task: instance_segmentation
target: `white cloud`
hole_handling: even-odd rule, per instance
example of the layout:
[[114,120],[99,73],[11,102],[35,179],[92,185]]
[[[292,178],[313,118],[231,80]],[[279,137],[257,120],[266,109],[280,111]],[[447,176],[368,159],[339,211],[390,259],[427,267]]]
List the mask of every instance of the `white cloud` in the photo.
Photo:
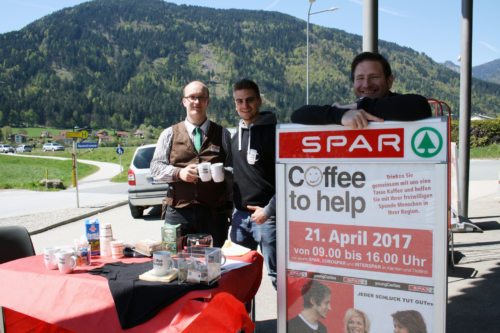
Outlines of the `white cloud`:
[[[382,7],[379,6],[379,11],[386,14],[394,16],[402,17],[406,17],[409,16],[400,12]],[[362,6],[363,5],[363,1],[359,0],[348,0],[351,2]]]
[[270,10],[274,8],[281,0],[275,0],[272,2],[263,9],[265,10]]
[[500,55],[500,50],[492,45],[484,41],[480,41],[479,43],[488,49],[496,53],[499,53]]
[[379,11],[393,16],[403,17],[407,17],[408,15],[392,10],[384,8],[379,7]]

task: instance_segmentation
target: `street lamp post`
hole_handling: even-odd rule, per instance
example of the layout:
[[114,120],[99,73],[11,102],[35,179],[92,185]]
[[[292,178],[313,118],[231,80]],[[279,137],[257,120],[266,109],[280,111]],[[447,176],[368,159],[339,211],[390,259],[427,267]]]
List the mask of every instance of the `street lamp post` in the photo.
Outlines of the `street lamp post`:
[[306,103],[308,106],[309,102],[309,28],[310,16],[313,15],[325,12],[334,11],[338,9],[337,7],[334,7],[319,11],[311,13],[311,9],[313,4],[316,0],[309,0],[310,5],[309,6],[307,20],[306,42]]

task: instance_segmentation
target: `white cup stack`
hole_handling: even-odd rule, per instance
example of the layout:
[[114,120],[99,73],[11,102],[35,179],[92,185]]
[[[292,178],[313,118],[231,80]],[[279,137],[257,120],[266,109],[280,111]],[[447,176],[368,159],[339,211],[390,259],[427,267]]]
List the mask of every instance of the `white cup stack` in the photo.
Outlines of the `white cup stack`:
[[111,243],[113,240],[113,238],[111,224],[105,224],[100,230],[100,255],[103,256],[110,256],[112,255],[111,248]]
[[119,259],[123,257],[123,250],[125,245],[123,241],[119,240],[115,240],[111,242],[110,241],[111,248],[111,252],[113,259]]

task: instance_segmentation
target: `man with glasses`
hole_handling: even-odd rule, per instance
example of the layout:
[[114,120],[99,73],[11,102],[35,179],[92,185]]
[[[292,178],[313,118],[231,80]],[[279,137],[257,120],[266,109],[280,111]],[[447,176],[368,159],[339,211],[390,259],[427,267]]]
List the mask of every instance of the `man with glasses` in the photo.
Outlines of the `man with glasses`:
[[227,238],[228,228],[227,204],[230,197],[226,181],[218,183],[213,181],[202,182],[199,178],[198,171],[198,164],[203,162],[222,163],[226,166],[231,166],[230,134],[228,130],[207,119],[206,113],[209,103],[209,91],[206,85],[199,81],[193,81],[186,85],[183,90],[182,104],[186,110],[186,119],[164,130],[159,137],[153,158],[150,165],[151,173],[155,182],[168,182],[171,187],[167,194],[166,202],[165,223],[173,225],[181,224],[181,235],[200,233],[207,233],[213,236],[213,245],[221,248]]
[[247,79],[243,79],[235,83],[233,89],[233,96],[235,103],[235,107],[240,119],[237,133],[233,137],[231,144],[234,176],[233,199],[235,207],[233,214],[231,226],[231,241],[254,250],[260,245],[268,273],[274,287],[276,288],[276,237],[275,196],[275,130],[277,121],[274,113],[268,111],[260,112],[262,101],[259,88],[255,82]]

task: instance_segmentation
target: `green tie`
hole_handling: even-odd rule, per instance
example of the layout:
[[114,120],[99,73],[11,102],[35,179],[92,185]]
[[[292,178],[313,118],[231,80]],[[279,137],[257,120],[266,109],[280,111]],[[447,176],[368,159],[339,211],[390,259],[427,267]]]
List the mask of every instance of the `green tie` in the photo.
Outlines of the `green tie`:
[[199,127],[196,127],[194,130],[194,136],[193,134],[194,144],[195,148],[197,152],[199,152],[201,148],[202,142],[202,133]]

